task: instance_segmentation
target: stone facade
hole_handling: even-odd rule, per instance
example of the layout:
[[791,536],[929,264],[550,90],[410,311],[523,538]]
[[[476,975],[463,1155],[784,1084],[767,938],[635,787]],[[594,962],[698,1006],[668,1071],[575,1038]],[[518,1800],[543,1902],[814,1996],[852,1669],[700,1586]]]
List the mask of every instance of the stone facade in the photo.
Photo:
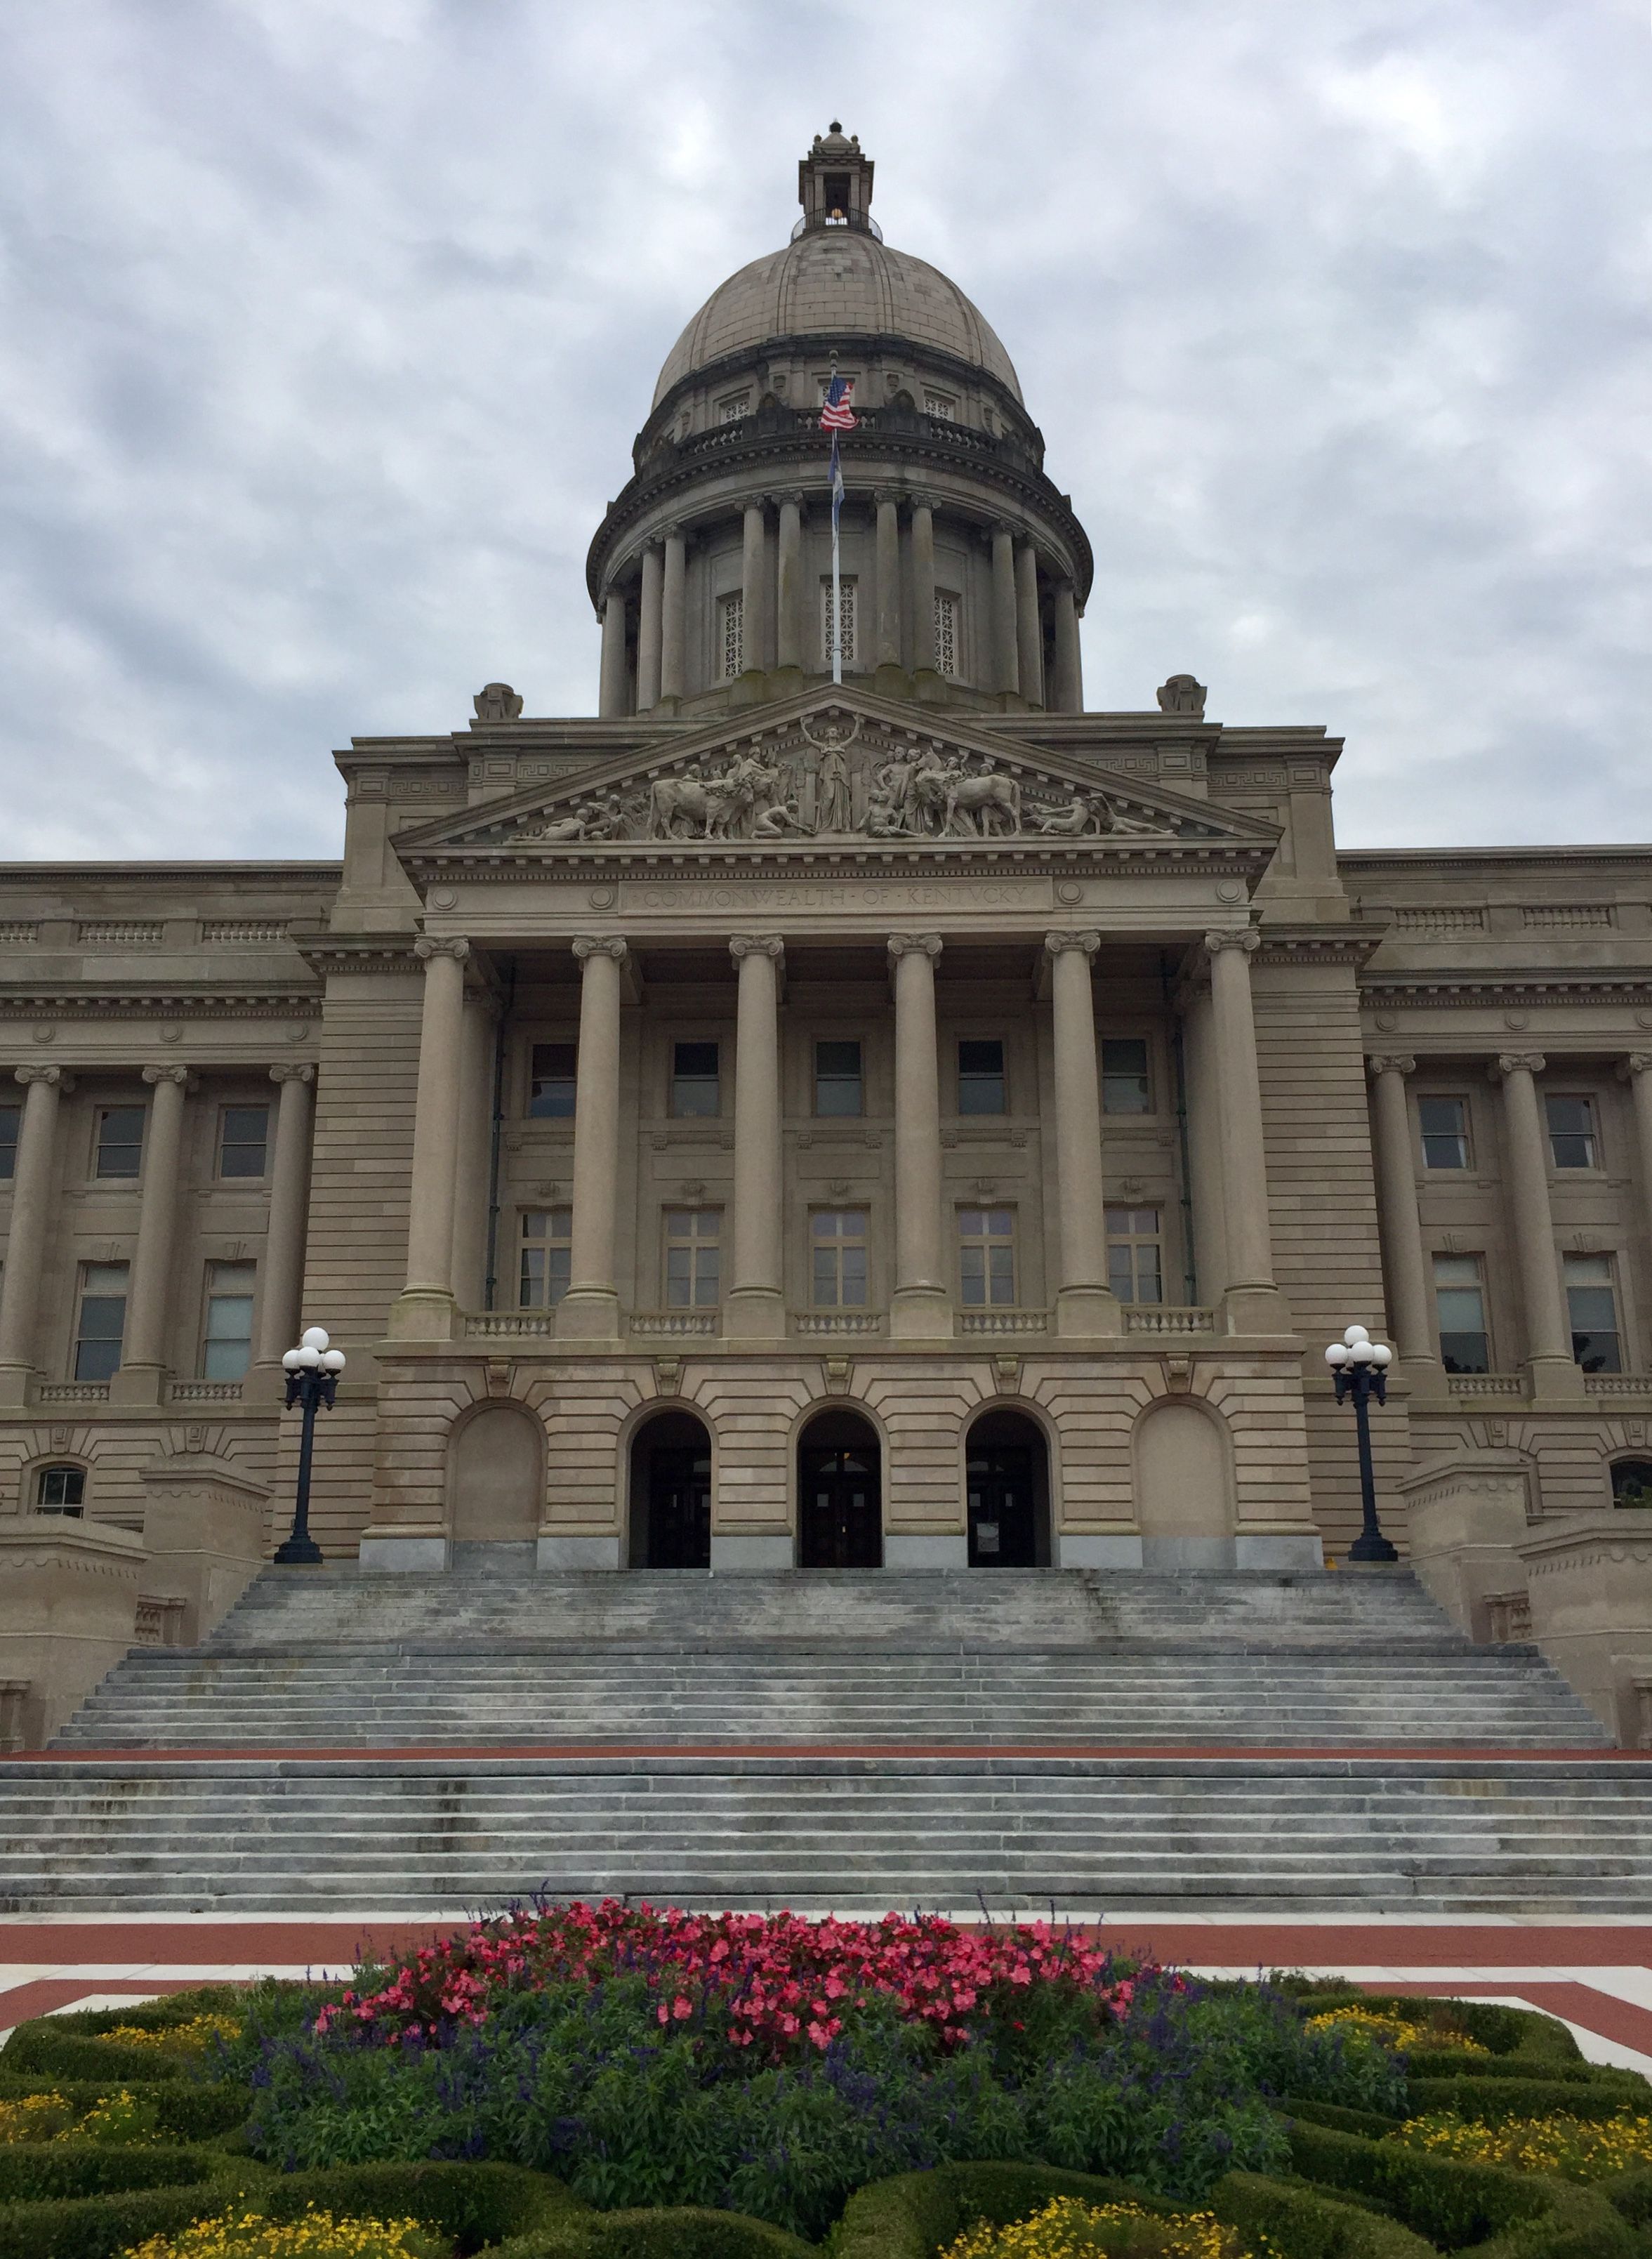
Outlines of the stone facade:
[[[1352,1318],[1390,1331],[1399,1358],[1376,1434],[1385,1519],[1403,1545],[1407,1501],[1510,1561],[1524,1524],[1652,1491],[1652,852],[1633,850],[1337,852],[1329,797],[1341,743],[1319,728],[1226,728],[1185,674],[1139,711],[1084,711],[1076,631],[1093,566],[1000,343],[956,288],[876,237],[868,160],[836,130],[804,159],[795,240],[723,286],[675,348],[589,566],[602,644],[598,716],[541,721],[495,682],[460,730],[350,743],[341,865],[11,867],[0,873],[0,1496],[38,1552],[42,1513],[140,1530],[155,1500],[206,1500],[213,1567],[175,1585],[197,1628],[246,1573],[250,1516],[273,1542],[291,1495],[297,1423],[281,1416],[280,1359],[303,1320],[327,1325],[350,1365],[319,1441],[313,1522],[326,1549],[390,1567],[446,1563],[455,1543],[514,1544],[542,1565],[1309,1565],[1342,1552],[1359,1520],[1350,1417],[1334,1407],[1321,1350]],[[833,357],[857,379],[836,615],[816,393]],[[1486,1614],[1489,1567],[1460,1605]]]

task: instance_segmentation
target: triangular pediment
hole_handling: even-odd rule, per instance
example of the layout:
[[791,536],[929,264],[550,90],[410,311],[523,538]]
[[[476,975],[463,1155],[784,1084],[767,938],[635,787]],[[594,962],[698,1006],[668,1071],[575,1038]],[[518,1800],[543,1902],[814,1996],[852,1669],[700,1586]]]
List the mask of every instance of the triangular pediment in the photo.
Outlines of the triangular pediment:
[[655,742],[551,786],[544,783],[398,835],[397,855],[425,875],[447,862],[614,860],[679,852],[818,857],[821,852],[979,854],[1081,847],[1107,852],[1224,852],[1267,859],[1281,835],[1265,820],[1164,788],[1123,782],[1077,759],[1000,738],[986,723],[936,716],[859,690],[824,688],[793,702],[746,710],[736,724],[725,715],[666,746]]

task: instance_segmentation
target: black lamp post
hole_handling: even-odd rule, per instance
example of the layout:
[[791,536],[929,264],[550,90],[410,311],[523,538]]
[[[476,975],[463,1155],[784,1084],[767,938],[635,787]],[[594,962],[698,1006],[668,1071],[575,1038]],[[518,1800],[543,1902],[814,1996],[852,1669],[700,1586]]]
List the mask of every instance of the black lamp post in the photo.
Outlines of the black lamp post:
[[324,1557],[308,1529],[308,1514],[316,1415],[318,1408],[333,1406],[338,1376],[345,1365],[345,1354],[330,1347],[328,1333],[317,1326],[305,1330],[300,1346],[285,1353],[282,1361],[287,1376],[286,1407],[301,1406],[303,1424],[294,1519],[291,1533],[274,1554],[276,1564],[320,1564]]
[[1348,1558],[1352,1562],[1392,1564],[1398,1560],[1397,1550],[1383,1533],[1378,1517],[1369,1424],[1369,1403],[1373,1395],[1378,1404],[1385,1403],[1385,1379],[1393,1353],[1386,1345],[1371,1343],[1366,1328],[1357,1324],[1348,1327],[1342,1341],[1328,1346],[1324,1358],[1333,1372],[1336,1400],[1340,1405],[1351,1396],[1355,1407],[1364,1517],[1362,1531],[1349,1549]]

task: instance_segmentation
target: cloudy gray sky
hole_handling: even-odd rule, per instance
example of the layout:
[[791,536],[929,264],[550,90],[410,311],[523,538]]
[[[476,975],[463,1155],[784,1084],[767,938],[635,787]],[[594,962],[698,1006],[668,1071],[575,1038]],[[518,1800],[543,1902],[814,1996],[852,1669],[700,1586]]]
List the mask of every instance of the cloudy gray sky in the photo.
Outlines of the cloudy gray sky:
[[886,236],[954,274],[1003,336],[1098,556],[1084,645],[1090,704],[1140,708],[1170,670],[1196,670],[1225,722],[1322,722],[1346,737],[1338,821],[1345,844],[1652,838],[1648,290],[1652,270],[1652,25],[1635,0],[3,0],[0,25],[0,856],[333,853],[342,826],[330,748],[354,734],[453,728],[485,679],[510,679],[537,714],[593,710],[597,651],[582,559],[671,341],[716,283],[789,232],[798,155],[838,115],[873,155]]

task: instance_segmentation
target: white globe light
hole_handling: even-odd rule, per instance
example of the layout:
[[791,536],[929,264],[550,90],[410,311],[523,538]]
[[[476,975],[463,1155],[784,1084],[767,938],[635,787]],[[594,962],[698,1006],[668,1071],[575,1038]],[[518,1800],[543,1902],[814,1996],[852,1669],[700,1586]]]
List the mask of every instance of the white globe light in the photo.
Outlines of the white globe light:
[[301,1335],[301,1345],[307,1348],[312,1348],[318,1352],[325,1350],[329,1345],[329,1336],[326,1331],[319,1327],[310,1327]]
[[281,1360],[283,1367],[289,1372],[298,1369],[303,1363],[302,1353],[298,1349],[292,1349],[284,1354]]
[[1356,1365],[1370,1365],[1375,1362],[1377,1352],[1367,1338],[1352,1344],[1348,1352],[1350,1362]]
[[336,1374],[343,1371],[346,1361],[344,1352],[335,1350],[329,1350],[321,1355],[320,1362],[323,1368],[330,1372]]
[[1387,1368],[1392,1361],[1392,1350],[1386,1345],[1376,1344],[1372,1350],[1372,1362],[1379,1370]]
[[1349,1352],[1346,1347],[1340,1343],[1333,1343],[1325,1350],[1325,1360],[1328,1365],[1335,1370],[1346,1365],[1349,1359]]
[[1343,1337],[1344,1342],[1351,1349],[1356,1343],[1369,1340],[1369,1330],[1362,1325],[1355,1324],[1346,1329]]
[[314,1369],[320,1365],[322,1352],[307,1342],[296,1354],[299,1365],[306,1369]]

